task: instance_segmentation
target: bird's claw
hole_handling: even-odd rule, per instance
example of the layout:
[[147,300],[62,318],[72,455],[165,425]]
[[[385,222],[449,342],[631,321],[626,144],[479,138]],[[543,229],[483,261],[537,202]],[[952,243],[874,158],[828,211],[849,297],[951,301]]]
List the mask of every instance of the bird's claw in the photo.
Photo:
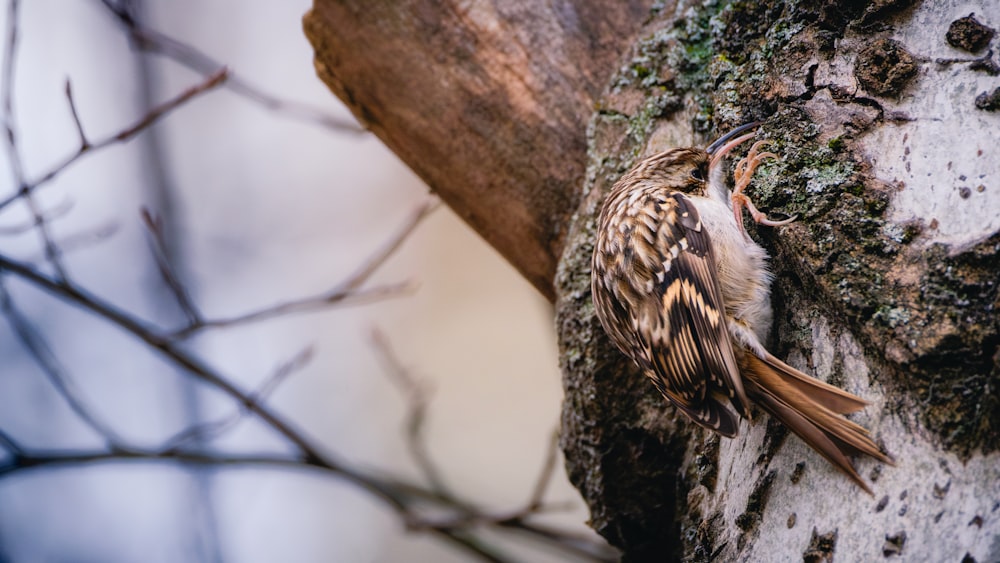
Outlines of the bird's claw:
[[786,225],[796,220],[797,216],[778,221],[770,219],[756,208],[750,199],[743,192],[749,186],[753,173],[760,164],[769,159],[780,159],[777,154],[769,152],[757,152],[761,147],[772,143],[767,140],[761,140],[752,145],[746,157],[740,160],[735,167],[734,174],[735,185],[732,195],[733,211],[740,230],[747,236],[743,224],[742,208],[746,208],[756,223],[774,227]]
[[760,217],[754,216],[754,218],[757,223],[772,227],[777,227],[787,225],[797,220],[797,214],[783,220],[773,220],[769,219],[764,216]]

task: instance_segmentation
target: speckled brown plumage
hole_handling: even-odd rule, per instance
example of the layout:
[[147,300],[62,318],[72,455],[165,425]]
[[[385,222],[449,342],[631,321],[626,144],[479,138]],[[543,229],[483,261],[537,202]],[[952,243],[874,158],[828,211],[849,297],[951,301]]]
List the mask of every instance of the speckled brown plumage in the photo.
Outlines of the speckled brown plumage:
[[592,290],[597,315],[614,344],[643,370],[663,396],[698,424],[730,438],[738,433],[738,415],[749,418],[751,402],[760,405],[870,493],[847,457],[862,453],[891,464],[870,438],[866,429],[840,416],[864,408],[866,401],[797,371],[771,355],[763,345],[771,324],[770,283],[766,252],[744,233],[740,208],[746,207],[757,222],[776,226],[788,222],[767,220],[742,193],[759,162],[776,155],[758,152],[759,142],[736,167],[737,185],[733,193],[727,190],[719,163],[732,148],[752,137],[752,133],[730,140],[746,128],[741,128],[705,150],[694,148],[670,149],[642,160],[616,183],[605,201],[599,221],[593,261]]

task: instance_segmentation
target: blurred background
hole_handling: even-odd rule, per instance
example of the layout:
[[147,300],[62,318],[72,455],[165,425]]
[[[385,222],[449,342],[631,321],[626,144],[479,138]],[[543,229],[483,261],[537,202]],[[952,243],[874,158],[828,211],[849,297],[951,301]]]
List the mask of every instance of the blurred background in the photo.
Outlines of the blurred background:
[[[154,326],[178,326],[184,319],[157,269],[139,210],[146,208],[162,219],[168,251],[190,295],[208,317],[225,317],[331,289],[378,249],[429,194],[428,189],[371,135],[340,132],[265,109],[224,87],[197,97],[136,138],[81,158],[36,193],[36,203],[49,217],[51,236],[65,251],[67,273],[80,286]],[[381,329],[401,364],[433,390],[425,429],[429,452],[452,490],[492,512],[517,511],[529,498],[558,422],[561,393],[550,306],[488,246],[443,206],[432,213],[368,285],[414,280],[417,290],[375,303],[343,307],[199,333],[184,346],[248,391],[310,346],[312,360],[279,386],[267,403],[325,448],[360,467],[418,480],[422,477],[408,456],[404,425],[408,405],[372,342],[372,329]],[[425,534],[408,533],[397,515],[369,495],[326,474],[259,468],[202,469],[161,462],[117,462],[34,469],[0,475],[0,561],[466,561],[470,556]],[[119,328],[1,271],[6,306],[0,324],[0,429],[26,449],[100,449],[104,441],[74,413],[25,346],[11,315],[26,318],[72,392],[125,441],[151,448],[190,425],[233,412],[232,401],[194,380]],[[32,0],[3,6],[2,28],[18,18],[12,113],[7,116],[27,178],[37,178],[79,149],[80,143],[65,92],[68,79],[84,131],[92,141],[117,133],[149,110],[205,78],[168,58],[136,51],[109,6],[100,1]],[[311,50],[300,29],[309,1],[149,0],[108,4],[133,10],[142,24],[205,52],[247,82],[282,99],[306,102],[349,121],[349,115],[313,74]],[[37,229],[18,229],[33,218],[21,200],[0,210],[0,252],[51,273]],[[209,446],[230,451],[287,451],[273,433],[251,417]],[[546,499],[572,506],[540,519],[585,534],[586,510],[564,476],[561,459]],[[495,541],[523,561],[560,561],[566,556],[531,548],[515,535]],[[0,199],[17,193],[16,172],[9,149],[0,160]]]

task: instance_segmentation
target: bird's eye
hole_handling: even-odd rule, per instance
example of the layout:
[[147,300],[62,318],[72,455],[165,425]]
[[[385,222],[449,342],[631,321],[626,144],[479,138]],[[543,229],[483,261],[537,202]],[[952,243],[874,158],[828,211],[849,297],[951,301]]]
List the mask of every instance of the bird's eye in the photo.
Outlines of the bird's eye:
[[703,172],[701,168],[693,168],[690,172],[690,176],[694,179],[698,181],[703,181],[705,180]]

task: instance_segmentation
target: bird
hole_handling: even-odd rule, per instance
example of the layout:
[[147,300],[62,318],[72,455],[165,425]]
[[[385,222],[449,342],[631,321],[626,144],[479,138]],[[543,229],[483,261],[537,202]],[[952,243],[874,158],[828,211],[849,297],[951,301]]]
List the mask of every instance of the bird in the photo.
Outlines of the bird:
[[772,279],[766,250],[750,238],[743,225],[743,208],[760,224],[779,227],[797,219],[772,220],[757,209],[745,192],[758,165],[779,156],[764,149],[769,141],[757,141],[734,169],[734,189],[728,190],[723,160],[736,147],[755,137],[756,121],[734,129],[703,149],[695,147],[667,149],[641,160],[614,184],[601,207],[592,262],[592,296],[596,315],[613,344],[640,368],[666,400],[698,425],[729,438],[737,436],[739,417],[751,419],[751,405],[757,405],[781,422],[871,496],[872,490],[855,469],[851,458],[862,454],[891,465],[895,463],[872,439],[868,430],[844,417],[869,405],[865,400],[795,369],[771,354],[765,347],[773,319],[770,292]]

